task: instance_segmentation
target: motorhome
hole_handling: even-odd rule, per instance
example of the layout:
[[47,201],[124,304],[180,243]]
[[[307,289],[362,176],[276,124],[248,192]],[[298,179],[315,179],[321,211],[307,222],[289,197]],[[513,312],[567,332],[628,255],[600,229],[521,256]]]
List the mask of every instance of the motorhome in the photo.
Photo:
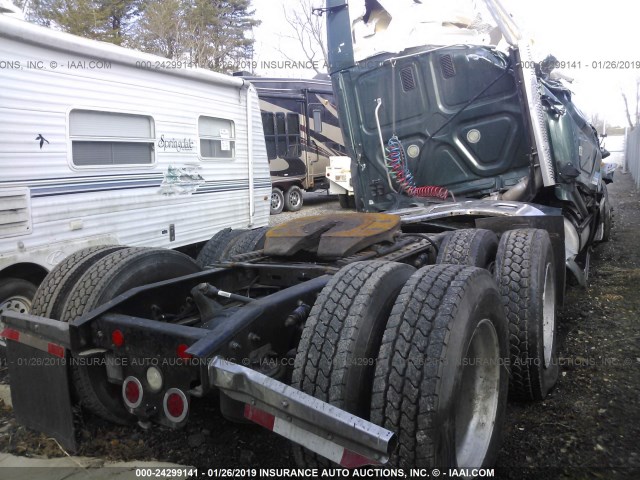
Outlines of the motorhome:
[[271,183],[256,89],[247,80],[198,69],[186,69],[159,57],[29,24],[15,17],[5,8],[0,16],[0,168],[0,310],[28,311],[38,284],[58,262],[81,248],[109,244],[160,247],[184,250],[205,241],[221,229],[261,227],[268,224]]
[[329,188],[326,172],[331,156],[340,156],[346,154],[341,133],[330,80],[320,78],[303,80],[253,77],[244,76],[255,86],[259,96],[267,153],[270,163],[271,179],[273,187],[271,199],[271,214],[277,214],[285,210],[298,211],[303,205],[302,191],[311,191]]

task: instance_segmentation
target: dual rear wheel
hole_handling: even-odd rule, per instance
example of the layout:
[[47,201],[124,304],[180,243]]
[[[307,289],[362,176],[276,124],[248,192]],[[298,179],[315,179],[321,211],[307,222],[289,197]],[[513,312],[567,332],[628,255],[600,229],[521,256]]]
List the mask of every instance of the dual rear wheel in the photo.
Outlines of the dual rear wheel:
[[[445,237],[439,248],[438,263],[415,271],[406,265],[373,261],[350,264],[338,272],[320,294],[305,325],[296,358],[292,382],[299,389],[397,433],[399,444],[389,463],[394,466],[437,468],[490,466],[496,459],[507,396],[525,401],[545,398],[558,376],[555,342],[555,270],[550,240],[546,231],[532,229],[512,230],[499,237],[487,230],[472,229],[453,232]],[[302,466],[327,466],[327,461],[300,447],[294,447],[295,458]]]

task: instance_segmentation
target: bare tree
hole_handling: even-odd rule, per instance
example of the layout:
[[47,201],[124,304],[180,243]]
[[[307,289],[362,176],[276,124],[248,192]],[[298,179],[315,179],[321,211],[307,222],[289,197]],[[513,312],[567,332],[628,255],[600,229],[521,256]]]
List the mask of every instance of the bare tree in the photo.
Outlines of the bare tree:
[[[289,5],[294,2],[288,2],[286,6],[283,6],[284,17],[286,21],[292,29],[292,33],[287,35],[282,35],[282,37],[294,40],[301,48],[307,60],[318,74],[326,73],[328,62],[326,43],[326,30],[324,17],[313,14],[314,0],[300,0],[293,9]],[[295,61],[300,60],[292,57],[292,51],[281,47],[277,50],[289,60]]]
[[[621,88],[621,93],[624,103],[627,120],[631,129],[635,128],[636,126],[640,124],[640,78],[635,79],[635,98],[631,98],[632,102],[630,106],[628,97]],[[634,118],[632,119],[632,112],[631,108],[635,110]]]

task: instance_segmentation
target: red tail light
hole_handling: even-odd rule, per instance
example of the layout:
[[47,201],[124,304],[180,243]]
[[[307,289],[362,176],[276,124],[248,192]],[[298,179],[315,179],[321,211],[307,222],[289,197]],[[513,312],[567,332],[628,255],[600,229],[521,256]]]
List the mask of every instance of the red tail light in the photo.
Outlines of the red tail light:
[[176,423],[182,422],[186,417],[188,412],[188,400],[185,394],[181,390],[174,388],[168,390],[165,394],[163,402],[164,412],[168,419],[173,422]]
[[123,398],[125,405],[131,409],[135,409],[141,404],[143,396],[143,389],[141,383],[137,378],[133,377],[127,377],[123,383],[122,392]]
[[121,347],[124,343],[124,337],[123,333],[119,330],[114,330],[112,333],[112,343],[117,347]]
[[177,356],[182,359],[188,359],[193,358],[191,354],[186,353],[186,351],[189,347],[189,346],[185,344],[181,344],[177,346],[176,352]]

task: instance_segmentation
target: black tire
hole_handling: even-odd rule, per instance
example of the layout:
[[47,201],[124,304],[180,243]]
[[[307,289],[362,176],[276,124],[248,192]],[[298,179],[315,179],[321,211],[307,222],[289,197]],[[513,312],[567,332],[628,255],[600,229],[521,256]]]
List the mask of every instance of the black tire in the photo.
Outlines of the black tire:
[[284,195],[281,189],[274,187],[273,189],[272,187],[270,214],[275,215],[280,214],[283,210],[285,202],[284,199]]
[[441,264],[467,265],[486,269],[491,271],[494,266],[496,254],[498,246],[498,238],[495,233],[489,230],[481,229],[463,229],[447,233],[440,246],[436,263]]
[[[21,313],[28,313],[32,310],[33,300],[37,287],[36,285],[26,280],[18,278],[5,278],[0,280],[0,314],[6,310],[15,311]],[[6,344],[4,339],[0,337],[0,347]],[[4,330],[4,324],[0,321],[0,331]]]
[[[375,360],[390,311],[401,288],[415,270],[409,265],[390,262],[366,261],[351,264],[341,269],[322,290],[305,324],[295,360],[292,381],[294,387],[349,412],[368,419]],[[294,456],[300,466],[328,465],[328,461],[298,446],[294,446]]]
[[501,294],[509,326],[510,337],[511,367],[510,396],[514,399],[523,401],[542,400],[554,386],[558,377],[558,368],[556,344],[556,293],[553,251],[548,233],[544,230],[536,229],[519,229],[505,232],[501,238],[497,254],[495,275]]
[[386,328],[377,361],[371,407],[371,421],[398,434],[399,445],[388,465],[406,468],[467,468],[492,466],[499,449],[508,391],[508,331],[499,293],[491,274],[486,270],[473,267],[449,265],[431,265],[418,270],[405,285],[397,299]]
[[196,258],[196,262],[202,269],[209,265],[220,261],[224,252],[229,246],[230,242],[243,233],[248,231],[243,229],[237,229],[225,228],[214,235],[204,246]]
[[285,204],[284,206],[287,211],[293,212],[298,211],[302,208],[303,204],[303,194],[301,188],[295,185],[293,185],[288,189],[284,195],[284,200]]
[[221,252],[219,260],[229,260],[236,255],[248,253],[264,247],[265,235],[268,229],[267,227],[262,227],[253,230],[243,231],[232,239],[224,250]]
[[607,188],[606,185],[603,185],[603,189],[604,193],[602,201],[604,202],[604,216],[602,220],[603,226],[603,234],[601,242],[606,242],[610,241],[613,219],[612,220],[613,215],[611,206],[609,201]]
[[118,250],[126,248],[125,246],[109,245],[84,248],[77,251],[67,257],[55,266],[40,284],[33,299],[32,310],[33,314],[53,319],[60,320],[61,310],[70,292],[77,281],[91,265],[103,257]]
[[340,207],[344,209],[355,209],[355,198],[353,195],[345,194],[338,194],[338,199]]
[[[201,268],[189,257],[176,251],[140,248],[127,248],[112,253],[95,262],[79,279],[70,293],[62,309],[61,321],[71,321],[107,302],[122,293],[134,287],[198,272]],[[135,419],[124,407],[121,395],[121,387],[108,382],[105,367],[94,361],[91,365],[81,365],[77,362],[72,365],[73,384],[81,405],[88,410],[109,421],[120,424],[127,424]]]

